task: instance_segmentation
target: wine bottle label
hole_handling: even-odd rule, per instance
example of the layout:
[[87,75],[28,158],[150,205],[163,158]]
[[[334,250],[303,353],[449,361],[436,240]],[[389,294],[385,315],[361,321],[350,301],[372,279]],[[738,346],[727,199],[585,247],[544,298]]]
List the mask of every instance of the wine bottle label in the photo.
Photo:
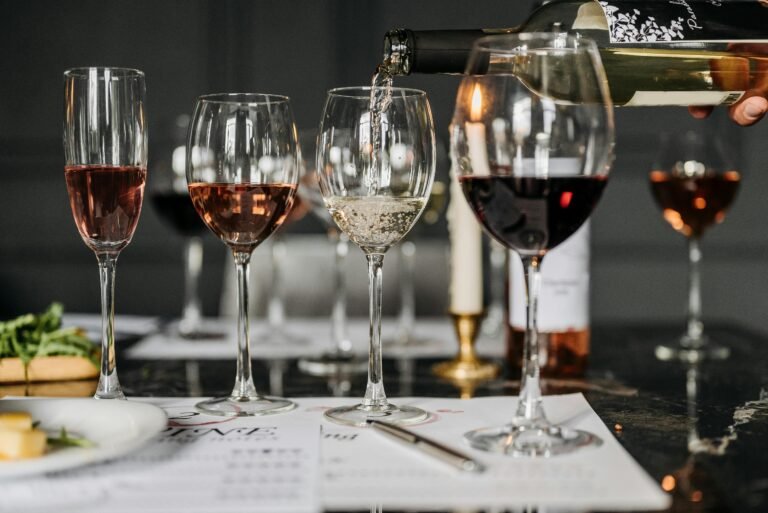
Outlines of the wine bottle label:
[[740,41],[768,41],[768,4],[763,0],[755,0],[739,2],[730,2],[726,0],[668,0],[664,2],[642,2],[630,0],[599,1],[609,26],[610,41],[614,44],[627,43],[665,43],[673,41],[700,42],[732,41],[736,38]]
[[736,103],[744,95],[744,91],[636,91],[630,100],[623,105],[626,106],[656,106],[679,105],[730,105]]
[[[539,332],[559,332],[586,329],[589,325],[589,281],[590,277],[589,260],[589,245],[590,235],[589,220],[582,227],[563,243],[547,253],[543,260],[541,274],[542,281],[540,291],[537,318]],[[526,297],[523,267],[520,258],[513,254],[510,259],[510,318],[513,328],[524,329],[526,325]]]

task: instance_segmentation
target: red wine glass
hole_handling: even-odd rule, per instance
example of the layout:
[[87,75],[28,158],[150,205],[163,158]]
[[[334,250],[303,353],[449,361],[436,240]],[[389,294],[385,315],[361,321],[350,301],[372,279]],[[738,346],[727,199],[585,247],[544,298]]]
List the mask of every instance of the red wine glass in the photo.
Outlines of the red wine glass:
[[707,229],[723,221],[727,210],[735,199],[740,184],[740,174],[727,159],[721,139],[708,133],[689,131],[673,135],[663,134],[653,170],[649,176],[652,193],[662,211],[664,219],[678,232],[685,236],[688,244],[689,273],[687,328],[677,344],[656,346],[656,356],[661,360],[680,359],[691,362],[696,362],[702,359],[723,359],[729,356],[729,348],[714,343],[705,335],[702,319],[700,265],[702,254],[700,247],[700,238]]
[[102,322],[102,349],[99,381],[95,395],[96,399],[125,399],[117,375],[114,336],[114,286],[117,259],[121,251],[131,240],[140,215],[147,173],[147,134],[145,112],[145,85],[143,72],[133,69],[92,67],[67,70],[64,74],[65,91],[63,137],[65,160],[65,176],[71,208],[76,225],[84,242],[96,254],[100,273]]
[[613,147],[613,111],[599,55],[593,42],[561,34],[522,34],[482,38],[474,47],[457,98],[452,127],[452,149],[457,160],[462,190],[477,218],[491,237],[518,254],[524,266],[528,298],[523,370],[518,408],[512,421],[504,426],[480,429],[466,433],[465,438],[475,448],[523,457],[550,456],[571,452],[582,447],[601,444],[600,439],[591,433],[552,424],[545,415],[540,384],[539,339],[537,328],[537,301],[541,281],[540,266],[548,251],[567,239],[589,218],[606,184]]
[[184,302],[180,319],[170,327],[168,335],[185,339],[220,338],[223,334],[204,327],[199,288],[200,275],[202,270],[204,246],[202,238],[207,229],[192,205],[187,188],[186,173],[186,139],[190,118],[187,113],[176,117],[170,138],[172,145],[165,157],[154,164],[149,186],[150,192],[149,197],[156,213],[168,228],[183,238]]
[[190,127],[187,148],[187,177],[189,193],[196,211],[210,230],[231,249],[236,266],[238,286],[238,347],[237,370],[234,388],[229,396],[203,401],[196,406],[204,413],[228,416],[247,416],[277,413],[293,409],[296,405],[287,399],[264,396],[257,392],[252,376],[249,338],[248,295],[249,263],[253,250],[282,225],[293,206],[299,173],[297,136],[290,102],[287,97],[267,94],[217,94],[203,96],[198,99]]

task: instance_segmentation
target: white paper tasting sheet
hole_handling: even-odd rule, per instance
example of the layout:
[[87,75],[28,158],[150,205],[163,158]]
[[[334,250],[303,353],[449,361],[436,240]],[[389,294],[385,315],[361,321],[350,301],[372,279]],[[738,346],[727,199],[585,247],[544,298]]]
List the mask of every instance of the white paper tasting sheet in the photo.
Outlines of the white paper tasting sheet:
[[659,510],[669,506],[671,500],[619,444],[581,394],[544,397],[545,407],[551,420],[564,422],[571,427],[587,430],[600,436],[604,442],[601,447],[547,459],[516,459],[471,449],[462,442],[462,435],[470,429],[504,424],[514,413],[517,399],[513,397],[493,397],[468,400],[450,399],[419,399],[400,402],[419,406],[435,414],[432,422],[411,428],[415,432],[463,450],[486,465],[489,469],[483,474],[461,473],[429,457],[371,430],[354,429],[328,424],[323,425],[321,498],[326,509],[352,509],[366,504],[383,504],[385,509],[442,509],[481,508],[500,509],[533,505],[555,511],[613,510]]
[[225,512],[273,513],[315,513],[318,509],[319,426],[317,422],[293,423],[276,422],[279,416],[249,418],[200,416],[193,407],[198,400],[154,399],[149,401],[165,409],[169,417],[169,426],[153,443],[135,454],[115,461],[35,478],[0,484],[0,512],[16,513],[31,512],[126,513]]
[[469,429],[503,424],[513,416],[517,400],[513,396],[470,399],[392,399],[395,403],[416,405],[434,413],[431,419],[411,430],[463,450],[488,466],[484,474],[465,474],[370,429],[340,426],[323,420],[323,409],[356,401],[352,398],[326,398],[296,399],[300,407],[286,414],[208,424],[222,419],[191,414],[196,399],[150,399],[168,412],[172,425],[156,443],[131,457],[51,477],[22,480],[14,484],[0,484],[0,511],[27,512],[33,498],[43,511],[88,513],[159,512],[274,512],[334,510],[405,509],[410,510],[480,508],[503,509],[534,505],[556,511],[607,510],[655,510],[667,508],[670,502],[666,494],[625,451],[580,394],[545,397],[545,407],[551,420],[593,432],[603,439],[603,446],[549,459],[516,459],[474,450],[464,444],[461,435]]
[[[206,319],[203,330],[221,334],[217,337],[186,340],[174,335],[174,327],[160,332],[151,332],[127,350],[128,358],[156,360],[154,359],[219,359],[232,360],[236,354],[236,321],[232,319]],[[316,318],[294,319],[289,324],[290,332],[298,340],[284,343],[271,343],[265,340],[269,328],[263,321],[255,320],[251,323],[251,348],[254,358],[271,359],[296,358],[322,354],[332,348],[330,325],[328,319]],[[449,321],[443,318],[419,318],[413,333],[416,343],[398,346],[393,344],[387,348],[387,357],[450,357],[457,353],[457,344],[453,328]],[[353,318],[348,321],[348,336],[353,342],[353,350],[357,355],[368,356],[368,319]],[[501,339],[495,340],[481,338],[478,342],[477,350],[481,355],[501,357],[505,350]],[[384,340],[394,340],[398,328],[396,319],[383,319],[382,336]]]

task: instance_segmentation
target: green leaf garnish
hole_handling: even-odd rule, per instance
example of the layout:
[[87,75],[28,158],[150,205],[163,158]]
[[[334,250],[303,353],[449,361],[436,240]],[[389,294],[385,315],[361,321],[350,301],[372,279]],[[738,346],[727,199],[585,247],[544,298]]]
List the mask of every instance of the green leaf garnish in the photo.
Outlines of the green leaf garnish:
[[26,314],[4,322],[0,322],[0,359],[14,357],[20,358],[26,369],[32,359],[39,356],[58,356],[63,355],[84,357],[98,367],[98,349],[85,335],[84,330],[77,328],[61,328],[63,309],[61,303],[52,303],[45,311],[39,314]]
[[59,437],[48,437],[47,440],[48,444],[62,446],[86,447],[84,448],[95,447],[94,443],[87,439],[82,437],[74,437],[68,434],[65,427],[62,426],[60,430]]

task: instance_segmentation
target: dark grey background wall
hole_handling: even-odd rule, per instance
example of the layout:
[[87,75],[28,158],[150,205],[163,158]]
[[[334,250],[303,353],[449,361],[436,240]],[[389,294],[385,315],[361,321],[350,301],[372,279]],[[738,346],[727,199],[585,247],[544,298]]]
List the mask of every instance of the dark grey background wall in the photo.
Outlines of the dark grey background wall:
[[[279,92],[292,97],[299,127],[313,127],[318,121],[326,89],[336,86],[366,83],[379,57],[382,33],[393,27],[440,28],[512,26],[524,19],[532,2],[525,0],[386,0],[253,0],[249,1],[197,0],[141,0],[128,2],[31,0],[23,2],[3,0],[0,21],[0,228],[0,317],[42,308],[53,299],[63,300],[71,311],[98,311],[98,282],[94,258],[81,242],[72,222],[63,181],[61,141],[62,71],[70,66],[105,65],[138,67],[147,73],[151,172],[167,164],[173,144],[173,122],[179,114],[190,113],[196,96],[206,92],[237,91]],[[650,196],[646,179],[660,130],[701,129],[704,123],[692,120],[683,109],[628,109],[617,112],[618,141],[615,173],[593,221],[593,316],[597,321],[657,319],[678,319],[684,314],[686,255],[683,240],[664,224]],[[765,151],[768,143],[768,122],[748,130],[732,126],[721,112],[708,121],[732,144],[744,178],[739,198],[725,223],[704,238],[704,306],[707,317],[738,321],[760,329],[768,329],[768,317],[763,313],[768,305],[768,236],[762,226],[768,210],[764,197],[768,187]],[[181,239],[166,229],[147,201],[134,241],[124,252],[118,268],[117,303],[119,312],[169,316],[177,313],[181,300]],[[458,79],[454,77],[407,77],[398,83],[428,90],[441,139],[445,139]],[[219,306],[226,255],[221,244],[207,236],[204,294],[206,312],[215,315]],[[440,313],[445,305],[444,267],[429,267],[433,275],[418,282],[439,284],[431,290],[420,289],[418,306],[421,313]],[[286,242],[302,233],[321,231],[308,217],[285,233]],[[444,225],[425,231],[432,247],[440,248],[445,237]],[[364,304],[355,306],[355,313],[364,312]]]

